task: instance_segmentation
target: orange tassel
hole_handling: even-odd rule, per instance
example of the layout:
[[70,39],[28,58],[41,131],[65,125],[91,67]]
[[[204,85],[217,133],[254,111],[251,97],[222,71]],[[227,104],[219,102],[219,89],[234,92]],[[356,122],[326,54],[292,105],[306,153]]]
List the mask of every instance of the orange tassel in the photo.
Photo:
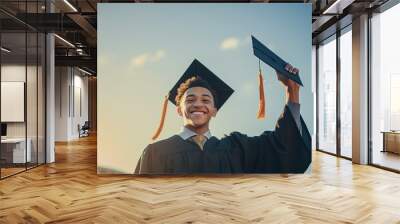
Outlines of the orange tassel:
[[158,127],[155,133],[152,138],[153,141],[157,139],[159,136],[163,128],[166,114],[168,102],[168,97],[169,97],[168,95],[164,97],[162,112],[160,122]]
[[265,117],[265,101],[264,90],[263,77],[261,71],[261,69],[258,77],[259,83],[259,107],[257,115],[257,119],[264,119]]

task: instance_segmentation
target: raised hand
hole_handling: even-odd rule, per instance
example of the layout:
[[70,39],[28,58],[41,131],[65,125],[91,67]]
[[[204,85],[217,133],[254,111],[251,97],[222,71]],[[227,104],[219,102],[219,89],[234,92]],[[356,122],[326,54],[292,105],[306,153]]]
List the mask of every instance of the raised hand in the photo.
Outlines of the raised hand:
[[[278,72],[276,72],[278,80],[286,87],[287,87],[287,100],[294,103],[299,103],[299,93],[300,85],[295,82],[291,80],[286,78]],[[291,73],[295,75],[298,75],[299,71],[300,70],[296,68],[289,64],[288,63],[285,67],[286,70]]]

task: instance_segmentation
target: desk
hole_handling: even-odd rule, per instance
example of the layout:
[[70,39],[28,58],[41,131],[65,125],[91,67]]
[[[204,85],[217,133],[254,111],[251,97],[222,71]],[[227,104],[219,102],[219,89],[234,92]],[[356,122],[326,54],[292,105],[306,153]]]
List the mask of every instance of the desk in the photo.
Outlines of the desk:
[[25,152],[25,138],[8,138],[4,139],[1,139],[2,150],[1,155],[6,161],[6,162],[13,163],[20,163],[31,162],[31,145],[32,143],[30,138],[26,138],[28,143],[26,149],[27,149]]
[[398,154],[400,154],[400,131],[387,131],[383,132],[380,133],[383,133],[383,152],[390,152]]

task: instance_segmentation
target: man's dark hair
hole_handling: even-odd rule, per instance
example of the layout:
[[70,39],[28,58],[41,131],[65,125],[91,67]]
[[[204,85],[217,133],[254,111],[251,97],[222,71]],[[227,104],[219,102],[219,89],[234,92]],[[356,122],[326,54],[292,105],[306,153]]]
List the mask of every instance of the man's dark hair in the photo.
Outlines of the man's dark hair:
[[186,91],[190,88],[197,87],[202,87],[208,89],[211,93],[213,97],[214,102],[214,106],[217,107],[217,97],[216,93],[209,83],[205,80],[198,76],[193,76],[181,84],[177,90],[177,94],[175,98],[176,105],[178,105],[179,107],[182,97]]

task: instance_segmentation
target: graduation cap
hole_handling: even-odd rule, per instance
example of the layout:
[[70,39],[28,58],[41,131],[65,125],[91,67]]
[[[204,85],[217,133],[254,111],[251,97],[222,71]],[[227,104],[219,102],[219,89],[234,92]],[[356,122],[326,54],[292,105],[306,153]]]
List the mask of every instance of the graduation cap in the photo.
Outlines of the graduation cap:
[[[286,70],[287,62],[282,59],[262,43],[253,36],[252,36],[252,43],[255,56],[265,63],[269,65],[276,70],[280,74],[286,78],[292,80],[302,86],[303,86],[302,82],[298,74],[294,74]],[[265,118],[265,97],[264,90],[263,79],[260,62],[259,60],[259,73],[258,77],[259,85],[259,107],[257,115],[257,119],[261,119]]]
[[[169,99],[174,105],[179,106],[175,99],[178,93],[179,87],[189,79],[195,77],[199,77],[208,83],[210,88],[215,92],[217,100],[213,102],[215,102],[215,106],[218,111],[233,93],[235,91],[223,81],[199,61],[195,58],[177,82],[172,88],[169,92],[164,98],[163,107],[160,121],[159,126],[156,131],[152,138],[154,140],[158,138],[162,130],[164,123]],[[195,85],[191,87],[196,87]],[[204,85],[200,87],[205,87]]]
[[295,74],[291,73],[284,68],[289,64],[287,62],[282,59],[262,43],[253,36],[250,37],[252,37],[252,41],[254,53],[254,55],[260,59],[260,60],[269,65],[277,71],[283,76],[288,79],[292,80],[302,86],[303,86],[303,84],[299,76],[299,74]]

